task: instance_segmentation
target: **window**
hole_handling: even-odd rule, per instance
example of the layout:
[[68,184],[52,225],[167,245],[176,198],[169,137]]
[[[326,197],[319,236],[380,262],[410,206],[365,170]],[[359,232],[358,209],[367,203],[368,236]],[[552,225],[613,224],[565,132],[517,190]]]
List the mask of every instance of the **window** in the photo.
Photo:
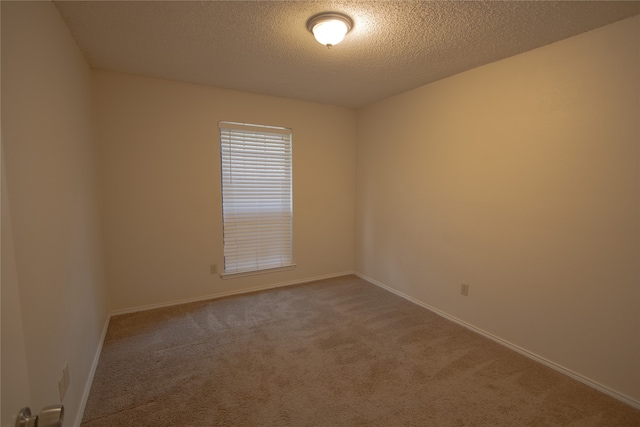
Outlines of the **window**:
[[224,242],[224,277],[244,273],[252,273],[272,269],[293,268],[292,247],[292,141],[290,129],[276,127],[225,122],[220,122],[223,224]]

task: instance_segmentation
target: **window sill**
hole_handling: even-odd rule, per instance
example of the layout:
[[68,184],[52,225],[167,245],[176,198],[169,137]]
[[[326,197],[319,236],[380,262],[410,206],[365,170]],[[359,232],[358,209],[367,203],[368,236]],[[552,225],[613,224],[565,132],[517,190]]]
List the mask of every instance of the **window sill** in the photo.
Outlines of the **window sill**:
[[292,270],[296,268],[296,264],[292,264],[286,266],[260,270],[249,271],[234,273],[223,273],[219,275],[223,279],[229,279],[248,276],[277,272],[283,271]]

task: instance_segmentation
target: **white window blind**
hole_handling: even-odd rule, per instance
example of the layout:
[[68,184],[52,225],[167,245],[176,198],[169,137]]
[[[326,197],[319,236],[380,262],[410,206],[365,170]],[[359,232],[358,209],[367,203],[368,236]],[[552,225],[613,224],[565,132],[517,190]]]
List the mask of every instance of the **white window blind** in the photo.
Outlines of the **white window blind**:
[[223,220],[224,244],[224,274],[251,272],[269,269],[292,266],[292,141],[290,129],[225,122],[220,122]]

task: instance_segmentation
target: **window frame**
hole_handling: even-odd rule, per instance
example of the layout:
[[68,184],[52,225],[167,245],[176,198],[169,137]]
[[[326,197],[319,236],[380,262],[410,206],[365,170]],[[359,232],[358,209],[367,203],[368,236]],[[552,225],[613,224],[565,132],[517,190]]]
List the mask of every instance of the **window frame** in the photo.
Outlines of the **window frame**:
[[[296,265],[293,260],[293,130],[289,128],[225,121],[219,121],[219,135],[223,240],[223,271],[220,275],[223,279],[295,269]],[[254,173],[261,174],[257,180]],[[250,251],[256,252],[251,256]]]

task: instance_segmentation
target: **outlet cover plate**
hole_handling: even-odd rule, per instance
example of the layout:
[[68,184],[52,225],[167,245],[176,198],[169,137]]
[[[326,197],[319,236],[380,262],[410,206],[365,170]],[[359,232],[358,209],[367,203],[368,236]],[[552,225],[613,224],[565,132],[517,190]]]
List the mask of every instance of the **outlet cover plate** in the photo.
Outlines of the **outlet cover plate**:
[[461,284],[461,289],[460,291],[461,295],[466,296],[468,296],[469,292],[469,285],[467,284]]

